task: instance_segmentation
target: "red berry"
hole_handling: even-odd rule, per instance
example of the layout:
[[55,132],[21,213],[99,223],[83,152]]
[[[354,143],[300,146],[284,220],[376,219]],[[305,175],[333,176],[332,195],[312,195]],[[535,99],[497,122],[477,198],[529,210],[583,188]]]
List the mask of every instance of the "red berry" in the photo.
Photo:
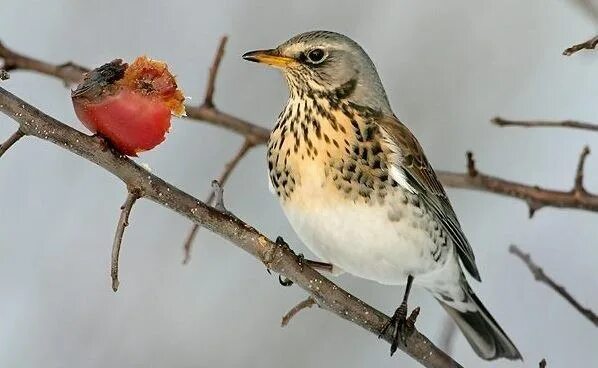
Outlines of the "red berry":
[[177,88],[176,81],[164,63],[140,57],[130,66],[120,60],[115,60],[88,73],[83,81],[71,94],[76,114],[87,128],[107,139],[119,152],[134,157],[140,152],[151,149],[163,141],[170,127],[171,113],[180,116],[184,114],[183,95]]

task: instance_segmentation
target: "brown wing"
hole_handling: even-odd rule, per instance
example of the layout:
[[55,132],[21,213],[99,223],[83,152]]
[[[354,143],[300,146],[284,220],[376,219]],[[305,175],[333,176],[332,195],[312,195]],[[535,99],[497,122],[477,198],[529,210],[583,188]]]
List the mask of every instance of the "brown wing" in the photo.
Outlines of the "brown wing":
[[475,261],[473,251],[462,230],[455,213],[444,190],[435,173],[425,156],[422,148],[413,134],[394,116],[380,118],[377,122],[385,134],[391,149],[397,151],[401,161],[395,163],[404,174],[407,184],[411,186],[422,201],[432,213],[450,236],[456,246],[457,252],[463,264],[469,273],[480,282],[480,276]]

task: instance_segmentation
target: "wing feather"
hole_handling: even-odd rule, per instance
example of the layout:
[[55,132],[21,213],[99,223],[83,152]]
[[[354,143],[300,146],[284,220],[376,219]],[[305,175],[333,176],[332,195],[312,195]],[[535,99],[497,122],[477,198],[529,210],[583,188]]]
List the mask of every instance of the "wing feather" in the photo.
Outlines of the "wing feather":
[[380,117],[377,122],[383,134],[385,142],[392,153],[390,159],[395,166],[390,168],[394,171],[395,180],[406,189],[418,195],[422,201],[429,209],[450,236],[456,246],[457,252],[465,268],[476,280],[481,281],[475,261],[475,257],[472,249],[462,230],[459,222],[446,194],[433,169],[425,156],[422,148],[413,134],[395,116],[389,117]]

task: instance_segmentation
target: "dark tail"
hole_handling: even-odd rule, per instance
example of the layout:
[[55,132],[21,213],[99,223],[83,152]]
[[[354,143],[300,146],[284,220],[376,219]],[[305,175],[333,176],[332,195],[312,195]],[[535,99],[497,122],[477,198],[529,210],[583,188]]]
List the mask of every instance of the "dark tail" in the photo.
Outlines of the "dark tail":
[[[482,358],[486,360],[493,360],[498,358],[517,359],[523,360],[521,354],[503,330],[477,297],[467,284],[464,284],[462,290],[465,295],[462,302],[455,302],[453,298],[440,295],[436,298],[453,319],[456,323],[476,353]],[[468,311],[462,312],[455,308],[464,309],[465,305]]]

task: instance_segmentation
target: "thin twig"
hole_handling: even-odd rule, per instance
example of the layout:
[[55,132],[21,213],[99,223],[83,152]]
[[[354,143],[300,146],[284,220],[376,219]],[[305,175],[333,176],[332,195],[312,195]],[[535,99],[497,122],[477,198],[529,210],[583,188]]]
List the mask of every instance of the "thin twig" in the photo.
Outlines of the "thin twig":
[[495,117],[490,121],[494,124],[501,127],[513,127],[534,128],[538,127],[559,128],[569,128],[587,130],[594,131],[598,131],[598,125],[590,123],[571,120],[554,121],[538,120],[513,120],[505,119],[501,117]]
[[527,266],[536,280],[547,285],[569,302],[572,306],[595,325],[598,326],[598,316],[591,310],[582,306],[582,305],[569,294],[563,286],[559,285],[544,273],[543,269],[534,263],[531,259],[530,255],[523,252],[516,245],[512,245],[508,248],[510,252],[520,258]]
[[111,270],[112,288],[115,293],[118,289],[119,285],[118,273],[119,267],[119,259],[121,244],[125,229],[128,226],[129,216],[133,206],[140,195],[137,190],[134,189],[129,191],[126,199],[124,203],[121,207],[121,212],[116,231],[113,243],[111,259]]
[[208,107],[214,107],[213,97],[215,88],[215,84],[220,64],[223,57],[225,48],[228,38],[227,36],[222,36],[220,40],[219,45],[212,64],[209,70],[208,82],[207,82],[204,100],[203,104]]
[[[246,139],[239,150],[231,160],[225,164],[224,168],[217,180],[222,187],[226,183],[230,175],[237,165],[246,154],[255,145],[251,140]],[[199,224],[193,224],[191,229],[184,243],[184,255],[183,264],[187,264],[190,260],[192,247],[193,243],[200,228]],[[213,204],[215,197],[213,189],[205,201],[209,205]]]
[[466,155],[467,165],[466,163],[467,171],[468,175],[473,178],[477,176],[478,172],[475,165],[475,160],[472,152],[471,151],[467,151]]
[[586,50],[595,49],[598,44],[598,35],[586,41],[572,46],[568,48],[563,51],[563,55],[568,56],[569,56],[581,50],[586,49]]
[[442,171],[438,171],[437,174],[442,184],[449,187],[485,191],[516,198],[523,200],[528,205],[530,219],[540,209],[545,207],[568,208],[572,208],[598,212],[598,196],[588,192],[585,189],[581,192],[573,190],[565,191],[561,191],[541,188],[538,186],[528,185],[510,181],[481,173],[474,165],[475,176],[471,176],[469,172],[471,164],[474,158],[468,154],[467,162],[468,168],[468,173],[465,174]]
[[10,136],[8,138],[5,142],[0,145],[0,157],[2,157],[7,150],[25,135],[22,131],[21,129],[17,129],[17,131]]
[[[17,122],[24,133],[55,144],[60,147],[82,157],[114,174],[130,187],[139,190],[140,195],[203,226],[230,241],[262,262],[267,268],[291,280],[312,296],[322,308],[377,335],[388,322],[390,318],[344,290],[307,265],[299,265],[298,257],[290,248],[281,246],[270,240],[251,226],[228,213],[218,211],[149,172],[128,158],[108,149],[102,149],[102,145],[97,139],[82,133],[51,117],[4,89],[0,87],[0,110],[12,119]],[[429,339],[415,329],[406,337],[406,345],[400,344],[399,348],[426,367],[440,368],[455,367],[463,367],[435,346]],[[390,331],[381,337],[389,343],[393,340]]]
[[575,193],[583,195],[586,191],[583,184],[584,174],[584,169],[586,158],[590,154],[590,150],[588,146],[584,146],[580,155],[577,166],[575,176],[573,191]]
[[282,318],[281,323],[281,327],[283,327],[287,326],[291,319],[297,314],[304,309],[310,308],[314,305],[318,305],[316,301],[313,297],[309,296],[304,300],[300,302],[297,304],[286,313]]

